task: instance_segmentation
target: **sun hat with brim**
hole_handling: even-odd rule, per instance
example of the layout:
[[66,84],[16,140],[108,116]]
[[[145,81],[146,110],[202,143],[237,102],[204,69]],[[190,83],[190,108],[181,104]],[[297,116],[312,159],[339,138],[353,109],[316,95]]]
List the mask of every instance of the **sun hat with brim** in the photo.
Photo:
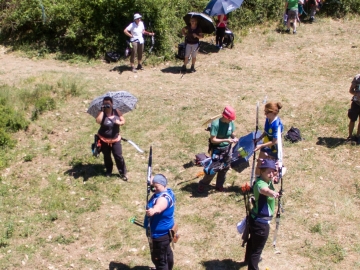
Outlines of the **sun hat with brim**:
[[276,170],[276,168],[275,161],[269,159],[266,159],[262,160],[260,165],[259,168],[262,169],[266,168],[270,168],[274,170]]
[[135,15],[134,13],[134,20],[138,19],[142,17],[140,14],[136,13]]
[[156,183],[160,184],[165,187],[166,187],[167,183],[167,180],[165,176],[161,174],[156,174],[154,177],[152,182],[154,183],[152,184]]
[[231,121],[236,119],[236,114],[234,109],[230,106],[226,106],[224,109],[223,114],[222,112],[223,117],[227,118],[228,120],[232,120]]

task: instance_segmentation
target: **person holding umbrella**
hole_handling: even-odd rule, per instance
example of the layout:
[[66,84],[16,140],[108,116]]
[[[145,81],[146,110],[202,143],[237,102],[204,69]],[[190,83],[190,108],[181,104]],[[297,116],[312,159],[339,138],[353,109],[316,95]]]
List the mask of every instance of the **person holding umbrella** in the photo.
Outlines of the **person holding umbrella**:
[[250,237],[247,243],[246,247],[245,260],[248,264],[248,270],[259,270],[258,264],[260,260],[262,251],[266,243],[269,234],[270,228],[269,224],[273,217],[275,212],[275,198],[280,197],[279,193],[275,191],[272,181],[276,173],[276,166],[275,161],[267,159],[263,159],[259,167],[260,169],[260,175],[257,179],[253,187],[255,202],[254,206],[251,211],[249,217],[249,223]]
[[128,180],[127,176],[127,172],[126,165],[124,159],[122,155],[122,150],[120,130],[120,126],[125,125],[125,119],[120,110],[116,109],[113,109],[113,99],[109,96],[103,97],[103,104],[96,118],[96,122],[101,125],[98,131],[98,135],[101,141],[101,151],[103,152],[105,168],[106,168],[106,176],[109,177],[111,176],[113,168],[113,163],[111,153],[113,154],[117,168],[119,172],[120,176],[124,181]]
[[174,227],[175,223],[174,216],[176,198],[171,188],[167,188],[168,179],[162,174],[156,174],[151,181],[152,190],[154,191],[154,195],[150,199],[147,206],[146,214],[144,220],[144,228],[147,228],[150,221],[150,229],[152,241],[151,259],[155,265],[157,270],[169,270],[173,269],[174,262],[172,248],[171,250],[170,244],[172,240],[170,234],[170,230]]
[[195,68],[196,58],[199,46],[199,39],[203,38],[204,36],[202,30],[198,25],[198,21],[196,17],[191,17],[190,20],[190,25],[186,26],[182,29],[182,35],[186,37],[185,39],[186,41],[185,54],[184,63],[182,67],[182,71],[185,72],[186,70],[186,66],[190,56],[192,61],[190,71],[192,72],[196,72]]
[[[126,35],[131,38],[130,39],[131,44],[133,49],[131,50],[130,63],[133,72],[137,72],[137,70],[143,70],[142,63],[141,65],[143,51],[144,49],[144,41],[143,34],[144,34],[152,36],[156,35],[152,32],[147,32],[145,29],[143,22],[141,20],[142,16],[140,14],[136,13],[135,15],[134,13],[134,22],[130,23],[124,30],[125,35]],[[136,69],[134,68],[134,64],[135,58],[136,52],[137,54],[138,64]]]

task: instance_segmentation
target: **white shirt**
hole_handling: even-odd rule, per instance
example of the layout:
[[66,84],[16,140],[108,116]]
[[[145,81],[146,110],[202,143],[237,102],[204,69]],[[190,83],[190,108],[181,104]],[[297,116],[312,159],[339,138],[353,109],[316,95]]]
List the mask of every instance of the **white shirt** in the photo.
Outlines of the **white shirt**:
[[133,37],[131,38],[130,39],[131,42],[138,40],[140,44],[142,44],[144,43],[143,32],[145,29],[144,25],[142,21],[140,21],[139,24],[137,24],[134,22],[133,22],[125,29],[128,31],[132,34]]

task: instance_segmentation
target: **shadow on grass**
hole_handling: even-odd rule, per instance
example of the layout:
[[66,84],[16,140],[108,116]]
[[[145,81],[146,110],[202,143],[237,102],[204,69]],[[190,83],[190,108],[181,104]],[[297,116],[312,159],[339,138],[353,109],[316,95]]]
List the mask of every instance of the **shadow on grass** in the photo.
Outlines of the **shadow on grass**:
[[316,144],[319,145],[325,146],[329,148],[334,148],[339,146],[345,143],[346,139],[342,138],[326,137],[318,137],[318,142],[317,140]]
[[[177,185],[181,185],[181,184],[196,180],[196,182],[189,183],[181,187],[180,190],[190,193],[191,193],[191,198],[198,198],[207,197],[209,194],[216,193],[220,192],[216,190],[215,185],[209,185],[204,187],[204,191],[200,193],[198,191],[198,184],[202,177],[197,177],[199,178],[195,178],[178,183]],[[227,187],[224,188],[226,189],[222,192],[224,193],[240,193],[241,190],[240,187],[231,185],[233,186]],[[214,178],[212,182],[216,183],[216,178]]]
[[68,170],[64,173],[77,179],[82,177],[84,182],[88,180],[90,178],[98,176],[105,176],[104,165],[100,164],[88,164],[76,163],[78,164],[72,166],[74,167]]
[[161,72],[166,73],[179,74],[180,77],[181,72],[181,68],[182,64],[178,66],[167,67],[163,69],[161,69]]
[[132,267],[132,268],[127,265],[124,264],[119,262],[115,262],[111,261],[109,265],[109,270],[147,270],[151,269],[147,266],[138,266]]
[[222,260],[216,260],[204,261],[200,263],[205,267],[206,270],[229,270],[236,269],[247,268],[247,264],[243,263],[245,262],[240,262],[234,261],[231,259],[226,259]]
[[125,71],[131,71],[131,67],[128,65],[123,65],[119,66],[116,66],[108,71],[111,71],[109,72],[115,71],[119,73],[120,75]]

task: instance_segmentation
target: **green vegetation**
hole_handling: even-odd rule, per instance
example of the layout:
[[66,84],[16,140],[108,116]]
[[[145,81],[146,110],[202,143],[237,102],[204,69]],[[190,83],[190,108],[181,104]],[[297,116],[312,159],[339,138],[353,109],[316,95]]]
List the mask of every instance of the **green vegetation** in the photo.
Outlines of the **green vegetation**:
[[[60,0],[56,1],[46,0],[0,0],[1,15],[0,20],[0,42],[12,46],[16,50],[26,51],[30,57],[43,57],[49,53],[57,53],[57,59],[65,60],[78,59],[89,61],[94,57],[103,56],[105,51],[114,50],[122,51],[125,47],[125,41],[127,37],[123,34],[123,30],[132,20],[134,12],[141,12],[146,26],[150,31],[155,31],[156,35],[155,51],[166,59],[172,58],[174,45],[181,40],[180,30],[184,25],[182,17],[189,11],[202,12],[208,0],[197,0],[193,1],[181,0],[121,0],[117,1],[109,0],[90,0],[86,1],[76,0]],[[253,25],[279,20],[282,16],[284,4],[282,0],[248,0],[243,3],[242,7],[230,14],[230,27],[235,30]],[[327,0],[323,6],[322,13],[328,16],[342,17],[350,13],[359,13],[360,2],[351,0]],[[83,59],[80,55],[86,56]]]
[[[22,130],[27,130],[31,120],[32,121],[36,121],[43,112],[54,110],[59,102],[65,101],[68,97],[77,97],[83,92],[84,84],[77,81],[76,78],[70,77],[62,77],[54,83],[38,83],[37,79],[29,76],[24,83],[24,88],[19,88],[7,85],[0,85],[0,164],[0,168],[6,166],[7,162],[5,155],[1,154],[12,148],[16,145],[16,141],[12,137],[12,133]],[[26,154],[23,161],[27,162],[32,160],[34,156],[33,154]],[[28,111],[31,111],[31,116],[27,118]]]

